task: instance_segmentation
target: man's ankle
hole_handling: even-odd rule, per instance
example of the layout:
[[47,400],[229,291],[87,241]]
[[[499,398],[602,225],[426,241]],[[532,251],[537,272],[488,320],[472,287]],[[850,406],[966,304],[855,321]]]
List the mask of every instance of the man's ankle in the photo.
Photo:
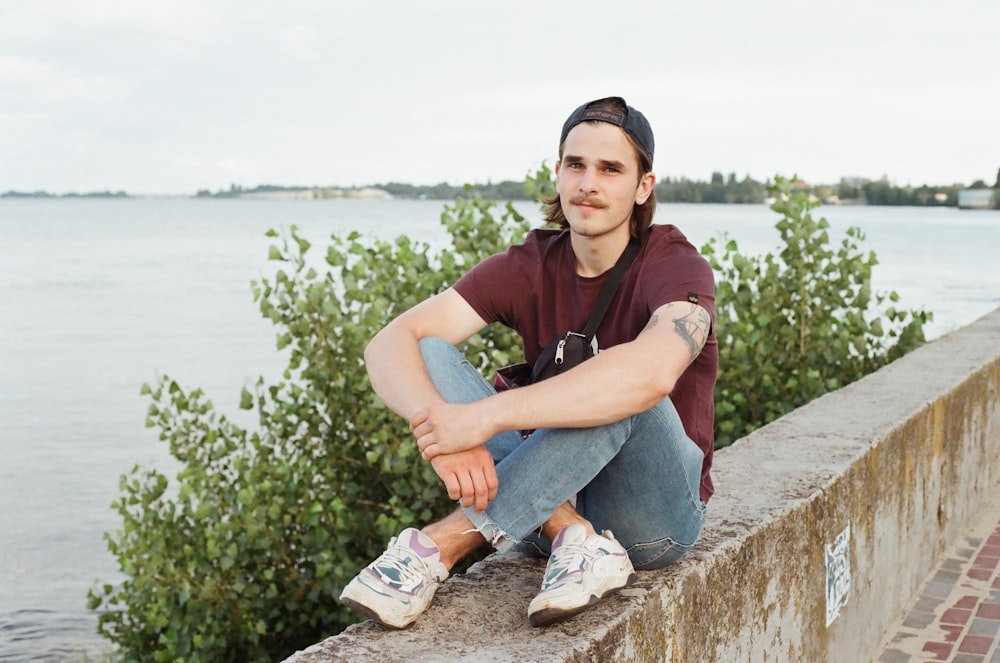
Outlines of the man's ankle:
[[551,541],[555,539],[559,532],[573,524],[579,524],[584,527],[588,537],[596,533],[592,524],[577,512],[568,501],[557,509],[541,527],[541,533]]
[[424,535],[434,541],[440,552],[441,563],[445,565],[449,571],[462,559],[480,547],[486,541],[460,510],[442,520],[427,526],[421,530]]

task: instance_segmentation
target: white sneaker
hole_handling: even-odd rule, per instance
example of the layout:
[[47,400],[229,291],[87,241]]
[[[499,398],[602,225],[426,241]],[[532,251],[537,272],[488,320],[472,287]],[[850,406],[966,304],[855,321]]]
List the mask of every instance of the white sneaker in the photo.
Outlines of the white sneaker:
[[339,599],[342,604],[388,627],[402,628],[412,623],[429,605],[440,583],[448,577],[450,571],[441,563],[439,549],[430,538],[413,528],[408,528],[390,540],[387,550],[378,558],[359,573],[344,589]]
[[562,530],[555,538],[540,592],[531,602],[528,610],[529,620],[532,626],[543,626],[575,615],[596,603],[609,593],[629,585],[637,579],[637,575],[624,548],[614,538],[611,532],[606,530],[603,535],[586,536],[586,530],[582,525],[574,524]]

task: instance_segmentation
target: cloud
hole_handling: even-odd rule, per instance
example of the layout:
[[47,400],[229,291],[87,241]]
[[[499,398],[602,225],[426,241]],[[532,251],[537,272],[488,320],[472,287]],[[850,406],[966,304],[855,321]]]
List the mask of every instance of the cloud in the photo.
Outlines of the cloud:
[[7,107],[16,107],[18,103],[97,104],[119,103],[127,98],[131,85],[114,77],[89,74],[59,63],[15,56],[0,56],[0,88],[4,91]]
[[1000,147],[1000,89],[993,84],[1000,45],[993,32],[1000,13],[996,0],[956,0],[947,7],[921,0],[897,0],[849,9],[841,4],[764,0],[759,3],[631,2],[626,10],[596,14],[568,1],[497,6],[453,1],[360,3],[288,0],[281,3],[185,0],[170,3],[50,0],[7,0],[0,29],[0,187],[71,189],[89,186],[175,192],[238,183],[365,184],[393,179],[424,183],[516,178],[555,153],[558,128],[574,105],[597,96],[619,93],[648,115],[658,135],[657,171],[705,178],[715,169],[768,177],[779,169],[814,179],[835,179],[842,174],[883,175],[921,182],[993,176]]
[[321,33],[316,27],[303,25],[297,25],[283,28],[278,31],[277,42],[281,51],[296,59],[305,60],[313,60],[319,58],[321,51]]

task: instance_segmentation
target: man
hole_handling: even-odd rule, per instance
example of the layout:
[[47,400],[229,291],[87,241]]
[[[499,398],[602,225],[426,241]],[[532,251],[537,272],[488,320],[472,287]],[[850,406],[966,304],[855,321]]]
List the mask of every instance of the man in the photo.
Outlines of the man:
[[[714,280],[709,265],[674,226],[650,226],[654,209],[653,133],[645,117],[618,97],[586,103],[571,114],[562,128],[556,172],[557,197],[548,203],[546,219],[562,228],[533,230],[522,244],[481,262],[449,289],[405,312],[375,336],[365,354],[373,387],[390,409],[408,419],[420,450],[462,508],[422,530],[407,529],[391,540],[387,551],[355,577],[341,594],[342,603],[387,626],[401,628],[413,622],[425,609],[455,563],[487,541],[500,551],[514,549],[549,557],[541,591],[528,607],[530,624],[540,626],[572,616],[636,579],[635,569],[656,569],[677,560],[697,540],[712,487],[709,471],[712,455],[713,395],[718,359],[713,331]],[[522,336],[526,361],[533,362],[554,336],[583,329],[609,271],[634,236],[642,244],[598,330],[599,354],[568,371],[541,382],[497,393],[454,348],[493,321],[509,325]]]

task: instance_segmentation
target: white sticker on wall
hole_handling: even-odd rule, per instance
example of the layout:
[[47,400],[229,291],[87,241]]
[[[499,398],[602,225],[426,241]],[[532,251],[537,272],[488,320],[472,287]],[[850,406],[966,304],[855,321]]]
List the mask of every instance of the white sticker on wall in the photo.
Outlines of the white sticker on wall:
[[841,608],[846,604],[851,582],[850,573],[850,527],[848,526],[838,535],[832,544],[828,544],[825,548],[826,566],[826,626],[829,627],[839,614]]

